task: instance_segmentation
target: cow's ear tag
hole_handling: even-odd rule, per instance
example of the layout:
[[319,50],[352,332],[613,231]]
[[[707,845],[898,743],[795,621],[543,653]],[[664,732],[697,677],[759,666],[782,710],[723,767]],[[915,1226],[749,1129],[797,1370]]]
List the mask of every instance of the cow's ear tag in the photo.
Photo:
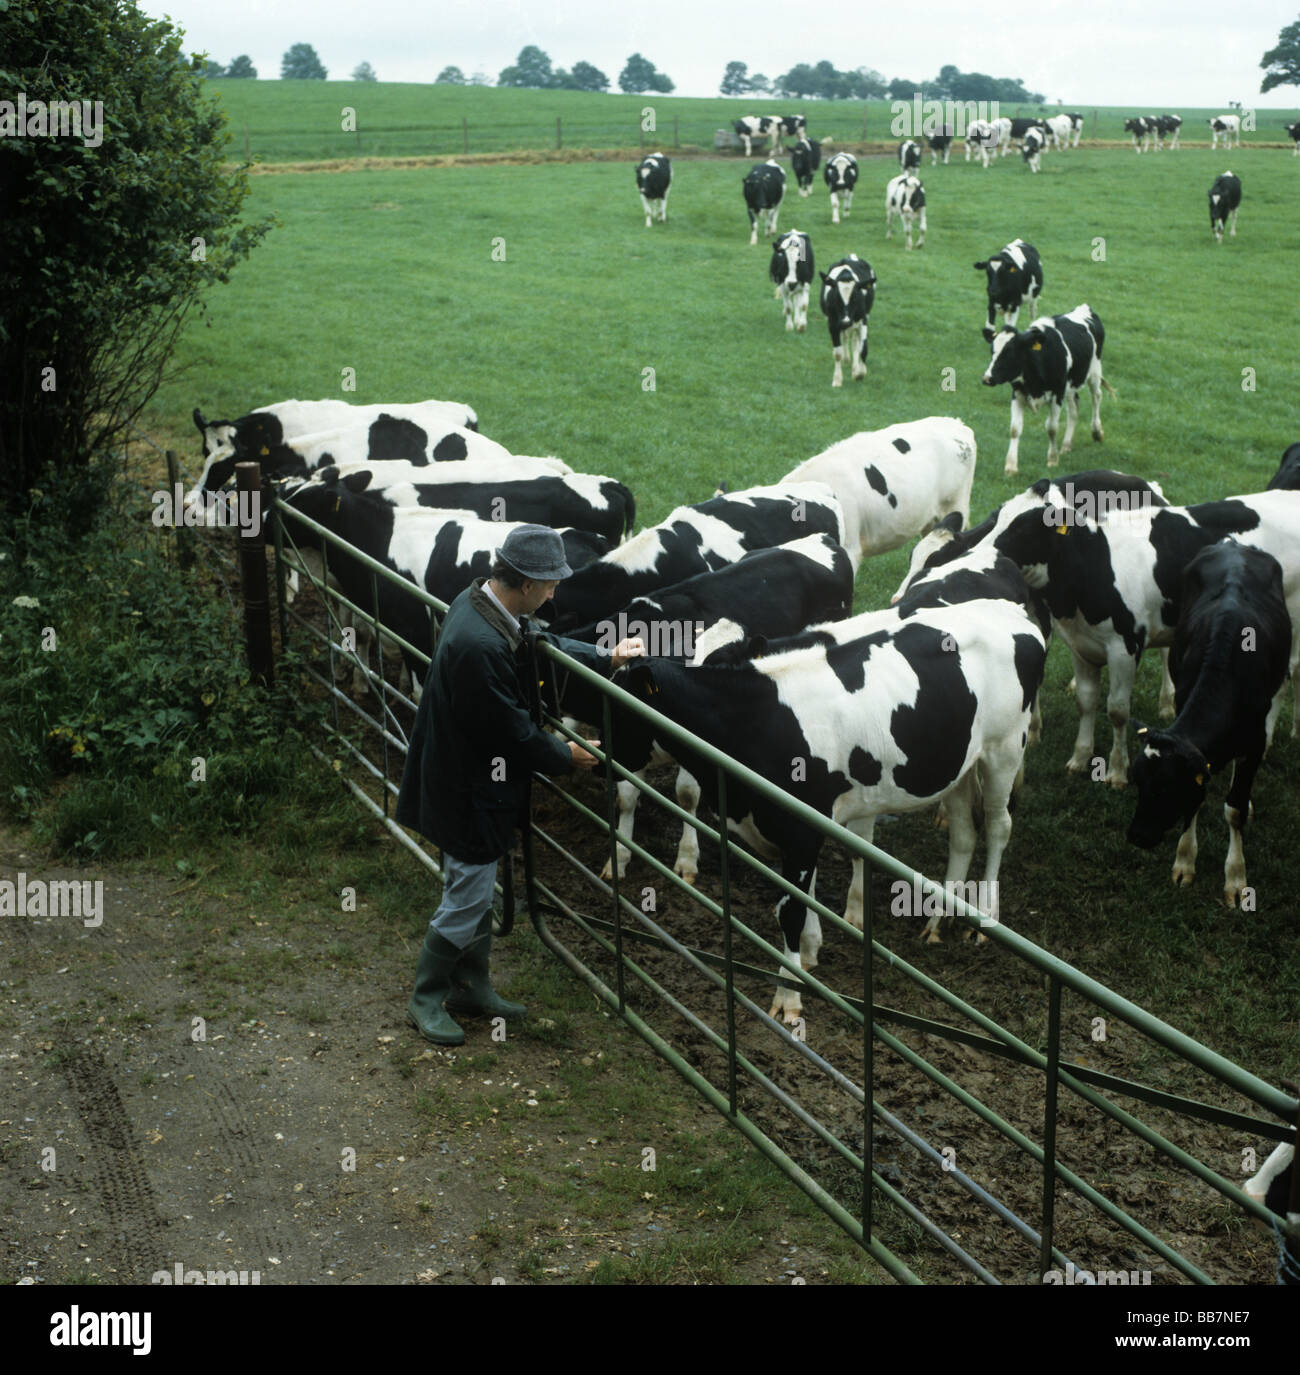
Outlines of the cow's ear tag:
[[1137,731],[1137,735],[1139,739],[1145,738],[1149,731],[1148,727],[1142,726]]
[[265,445],[263,445],[260,450],[260,456],[269,456],[269,448]]
[[1062,525],[1055,528],[1058,535],[1063,535],[1067,534],[1067,526]]
[[335,515],[339,511],[341,503],[341,494],[336,494],[336,500],[334,510]]
[[1031,349],[1033,351],[1040,351],[1042,347],[1041,341],[1032,344]]
[[1197,786],[1203,786],[1204,782],[1204,774],[1197,773],[1195,780]]

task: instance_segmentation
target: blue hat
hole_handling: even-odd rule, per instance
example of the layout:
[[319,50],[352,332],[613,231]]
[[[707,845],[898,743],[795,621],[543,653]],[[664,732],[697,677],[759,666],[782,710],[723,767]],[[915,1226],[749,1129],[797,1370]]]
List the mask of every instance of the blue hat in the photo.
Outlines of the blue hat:
[[523,524],[509,533],[496,557],[527,578],[540,581],[556,581],[569,577],[573,571],[567,563],[562,537],[553,528],[537,524]]

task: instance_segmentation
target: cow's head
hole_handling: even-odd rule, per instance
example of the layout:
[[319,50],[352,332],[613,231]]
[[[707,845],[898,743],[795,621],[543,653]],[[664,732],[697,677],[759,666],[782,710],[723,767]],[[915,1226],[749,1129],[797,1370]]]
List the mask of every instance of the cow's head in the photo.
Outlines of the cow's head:
[[832,268],[831,273],[819,272],[823,285],[821,295],[821,308],[828,319],[836,321],[842,330],[864,319],[869,312],[867,291],[874,280],[874,276],[865,285],[849,266]]
[[1128,841],[1144,848],[1152,848],[1175,826],[1185,831],[1204,802],[1211,769],[1203,754],[1187,741],[1168,732],[1154,731],[1136,722],[1139,751],[1129,774],[1138,794],[1138,807],[1127,834]]
[[1026,355],[1035,347],[1042,349],[1041,334],[1035,331],[1017,332],[1012,326],[1006,326],[992,333],[986,325],[984,333],[991,346],[991,361],[981,380],[985,386],[995,386],[1018,380],[1023,376],[1026,364]]
[[907,573],[890,600],[891,605],[897,604],[913,582],[936,562],[941,550],[951,545],[964,528],[961,512],[952,512],[940,520],[924,535],[918,540],[911,553]]
[[[624,767],[635,772],[648,764],[653,753],[654,741],[654,725],[642,716],[612,702],[613,738],[608,744],[613,758]],[[634,660],[614,673],[610,681],[637,700],[659,710],[660,675],[665,671],[665,661],[645,657]]]

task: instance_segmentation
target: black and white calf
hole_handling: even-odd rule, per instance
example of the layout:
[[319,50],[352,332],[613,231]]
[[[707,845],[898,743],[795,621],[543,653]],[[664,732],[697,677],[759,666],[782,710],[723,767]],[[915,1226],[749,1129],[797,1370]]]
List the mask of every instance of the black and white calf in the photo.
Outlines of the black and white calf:
[[967,124],[965,139],[965,160],[969,163],[973,151],[979,154],[982,158],[985,169],[989,168],[989,153],[996,150],[1002,139],[1002,131],[999,125],[983,120],[973,120]]
[[1124,123],[1124,130],[1131,133],[1135,152],[1139,154],[1149,149],[1157,136],[1157,122],[1152,118],[1139,116],[1126,119]]
[[[918,810],[945,798],[949,816],[948,883],[964,883],[977,839],[971,808],[980,789],[987,841],[985,880],[993,894],[1012,824],[1008,804],[1023,757],[1031,704],[1041,681],[1045,651],[1041,631],[1020,607],[1007,601],[980,600],[918,612],[905,620],[893,611],[867,613],[771,646],[758,660],[688,667],[653,658],[621,671],[616,681],[649,706],[869,842],[880,813]],[[766,857],[779,860],[781,873],[796,888],[811,895],[823,837],[734,778],[727,780],[727,827]],[[820,921],[785,894],[776,907],[787,959],[795,969],[813,969],[821,942]],[[640,767],[654,745],[654,725],[620,712],[610,748],[627,768]],[[676,745],[678,762],[698,776],[706,803],[718,807],[715,772],[685,746]],[[770,1013],[795,1025],[803,1012],[799,988],[779,987]],[[845,920],[862,928],[863,887],[858,881],[849,890]]]
[[1212,133],[1212,150],[1217,147],[1222,138],[1225,147],[1240,146],[1240,133],[1241,117],[1237,115],[1221,115],[1209,119],[1208,123]]
[[919,234],[916,247],[923,247],[926,230],[926,200],[924,188],[918,177],[904,172],[891,180],[886,188],[886,238],[892,238],[892,224],[895,217],[899,217],[905,232],[905,245],[908,250],[912,249],[912,228],[914,219],[918,222]]
[[831,488],[843,509],[845,525],[844,542],[856,569],[860,560],[895,549],[952,513],[967,521],[977,454],[974,432],[959,419],[937,416],[855,434],[796,466],[783,480],[823,482]]
[[1156,128],[1157,150],[1160,146],[1160,139],[1165,137],[1169,139],[1168,147],[1171,151],[1179,148],[1182,118],[1176,115],[1164,114],[1156,118]]
[[937,165],[941,154],[944,165],[948,165],[951,148],[955,135],[954,125],[944,125],[942,133],[927,136],[927,140],[932,157],[932,165]]
[[1037,301],[1043,285],[1042,265],[1037,250],[1023,239],[1016,239],[987,260],[974,263],[974,269],[986,272],[988,307],[987,322],[983,332],[986,341],[992,341],[997,311],[1003,312],[1005,325],[1014,326],[1021,307],[1028,303],[1031,313],[1031,321],[1036,317]]
[[744,145],[744,152],[746,157],[752,156],[752,145],[755,140],[765,137],[772,139],[771,152],[778,152],[782,121],[780,116],[770,116],[746,115],[735,121],[732,126]]
[[810,288],[815,269],[813,250],[809,236],[797,230],[790,230],[782,234],[775,243],[768,273],[776,288],[776,296],[782,301],[786,331],[806,331]]
[[858,162],[851,154],[841,152],[833,155],[826,163],[823,175],[828,188],[833,223],[840,223],[841,198],[843,202],[843,213],[846,219],[850,211],[853,192],[858,176]]
[[778,138],[783,136],[796,141],[807,138],[806,125],[806,117],[802,115],[786,115],[778,118],[779,125]]
[[833,351],[834,365],[832,387],[842,386],[842,366],[847,353],[853,379],[865,378],[868,349],[868,319],[874,300],[874,286],[877,279],[869,264],[853,253],[833,264],[829,272],[821,273],[820,307],[827,320]]
[[1224,229],[1231,214],[1230,236],[1235,236],[1238,210],[1243,192],[1240,179],[1229,170],[1217,177],[1208,194],[1211,228],[1217,243],[1221,243]]
[[657,217],[661,222],[666,222],[666,202],[672,179],[671,161],[665,154],[658,152],[645,156],[636,169],[637,183],[646,217],[646,228],[651,227],[653,219]]
[[801,197],[807,197],[811,192],[816,171],[820,164],[820,143],[802,137],[791,149],[792,167]]
[[[1010,440],[1004,471],[1007,476],[1018,472],[1018,444],[1023,428],[1025,403],[1034,411],[1046,397],[1049,406],[1046,427],[1049,440],[1047,466],[1055,467],[1061,454],[1070,452],[1078,410],[1078,390],[1086,385],[1092,396],[1091,436],[1099,443],[1104,437],[1100,417],[1100,397],[1103,384],[1101,357],[1105,334],[1101,321],[1086,303],[1068,313],[1033,322],[1023,333],[1006,326],[991,338],[992,359],[981,380],[990,387],[1008,383],[1012,386]],[[1062,404],[1067,408],[1066,432],[1059,451],[1056,442]]]
[[898,155],[899,165],[904,174],[918,170],[921,162],[921,148],[919,143],[913,140],[907,140],[899,144]]
[[1295,145],[1294,154],[1300,156],[1300,120],[1284,127],[1289,137],[1293,140]]
[[776,234],[777,218],[785,187],[785,172],[773,159],[753,167],[743,180],[743,191],[751,226],[751,246],[756,245],[759,223],[763,223],[765,236]]
[[1267,485],[1267,490],[1300,490],[1300,442],[1289,446],[1283,455],[1277,471]]
[[1224,874],[1224,903],[1234,908],[1247,883],[1241,830],[1252,813],[1250,791],[1271,735],[1291,657],[1291,624],[1284,596],[1282,570],[1274,557],[1229,538],[1203,549],[1183,571],[1181,609],[1170,659],[1178,716],[1166,731],[1137,727],[1139,754],[1133,762],[1132,779],[1138,793],[1138,808],[1128,831],[1128,840],[1145,848],[1154,847],[1175,824],[1182,830],[1172,874],[1175,885],[1190,885],[1195,873],[1197,816],[1207,794],[1209,779],[1231,762],[1234,767],[1223,812],[1231,836]]
[[561,632],[615,615],[634,599],[688,578],[735,563],[751,550],[776,546],[812,534],[826,534],[843,544],[845,523],[842,509],[832,490],[823,483],[801,482],[746,489],[673,510],[659,525],[641,531],[594,563],[561,582],[552,600],[535,613]]
[[1047,118],[1044,122],[1049,143],[1061,150],[1067,149],[1074,127],[1072,117],[1066,113]]
[[1035,126],[1027,130],[1022,141],[1022,157],[1033,173],[1037,174],[1040,169],[1040,156],[1044,147],[1045,137],[1041,128]]

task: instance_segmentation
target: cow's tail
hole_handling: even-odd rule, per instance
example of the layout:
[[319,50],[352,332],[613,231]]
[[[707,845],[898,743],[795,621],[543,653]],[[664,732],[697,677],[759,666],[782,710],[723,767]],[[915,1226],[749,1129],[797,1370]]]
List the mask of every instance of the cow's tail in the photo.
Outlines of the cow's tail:
[[1110,395],[1113,399],[1118,400],[1118,395],[1113,388],[1107,379],[1103,376],[1101,379],[1101,385]]
[[620,541],[629,537],[635,527],[636,506],[635,497],[630,488],[620,482],[615,485],[623,502],[624,520]]

